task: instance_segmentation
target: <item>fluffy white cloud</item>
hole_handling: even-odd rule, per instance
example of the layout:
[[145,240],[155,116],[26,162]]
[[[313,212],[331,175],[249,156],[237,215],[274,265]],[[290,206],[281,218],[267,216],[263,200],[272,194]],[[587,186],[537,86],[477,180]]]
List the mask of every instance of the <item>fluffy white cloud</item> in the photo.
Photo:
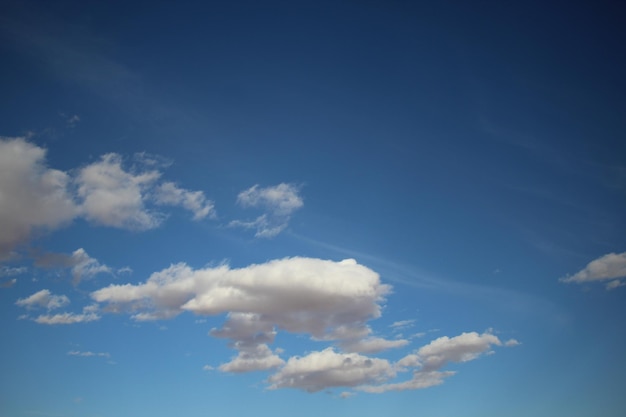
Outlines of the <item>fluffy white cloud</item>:
[[310,392],[314,392],[333,387],[354,387],[366,384],[382,382],[396,375],[392,365],[385,359],[372,358],[354,353],[337,353],[331,347],[322,351],[313,352],[303,357],[293,357],[288,360],[284,367],[268,378],[270,389],[287,388],[297,388]]
[[[395,363],[365,355],[391,348],[406,346],[409,342],[403,339],[389,340],[373,336],[367,323],[381,314],[380,304],[391,289],[380,282],[378,274],[350,259],[338,262],[311,258],[294,257],[233,269],[226,265],[194,269],[182,263],[152,274],[146,282],[138,284],[111,285],[90,294],[95,301],[106,304],[105,311],[128,312],[137,320],[144,320],[173,317],[185,311],[201,315],[228,315],[223,325],[210,331],[211,336],[229,340],[229,346],[238,352],[229,362],[219,365],[218,370],[225,372],[241,372],[275,370],[268,378],[270,389],[295,388],[311,392],[337,387],[347,387],[374,393],[395,390],[419,389],[439,384],[455,372],[440,370],[450,363],[470,361],[490,352],[493,346],[503,346],[502,342],[493,334],[472,332],[453,337],[441,337],[405,356]],[[270,349],[280,331],[308,335],[315,341],[331,343],[336,346],[299,357],[281,358],[282,349]],[[399,382],[392,381],[398,374],[411,371],[412,378]],[[519,343],[512,338],[504,345],[513,346]],[[409,326],[413,322],[405,322],[393,327]],[[207,365],[204,369],[214,369]]]
[[421,360],[424,370],[430,370],[439,369],[449,362],[466,362],[475,359],[485,352],[489,351],[492,345],[501,346],[502,344],[498,337],[490,333],[479,334],[476,332],[468,332],[452,338],[445,336],[436,339],[427,345],[419,349],[417,353]]
[[40,308],[45,308],[49,310],[60,308],[70,303],[70,301],[68,297],[64,295],[53,295],[48,289],[43,289],[26,298],[20,299],[17,300],[16,305],[29,309]]
[[284,364],[284,361],[278,356],[272,352],[268,345],[264,344],[253,344],[249,346],[244,346],[240,345],[235,347],[239,350],[239,354],[229,362],[219,366],[219,371],[238,373],[245,372],[266,370],[279,367]]
[[275,186],[260,188],[257,184],[250,188],[239,193],[237,200],[238,204],[245,208],[260,208],[267,211],[252,221],[245,221],[237,220],[230,222],[229,226],[256,229],[255,237],[274,237],[286,228],[290,219],[292,213],[303,206],[303,201],[299,194],[299,187],[292,184],[281,183]]
[[83,216],[96,223],[107,226],[137,230],[144,230],[157,227],[163,219],[163,215],[146,209],[144,201],[147,197],[147,193],[161,175],[157,170],[139,172],[135,174],[127,171],[122,166],[122,157],[114,153],[102,155],[100,161],[90,164],[80,170],[76,179],[78,187],[78,196],[82,199],[81,205]]
[[136,285],[113,285],[91,293],[94,301],[109,303],[114,309],[137,311],[160,317],[171,317],[183,311],[191,311],[200,315],[215,315],[231,312],[256,314],[257,322],[295,333],[306,333],[318,338],[326,339],[336,330],[347,327],[359,331],[366,336],[368,332],[365,323],[372,318],[381,316],[379,303],[390,290],[389,286],[380,283],[378,274],[352,260],[337,262],[317,259],[297,257],[271,261],[238,269],[231,269],[225,265],[194,270],[182,263],[153,274],[145,283]]
[[89,256],[83,248],[80,248],[73,252],[70,259],[72,267],[71,269],[74,283],[77,284],[84,278],[90,278],[100,273],[112,273],[112,270],[107,266],[99,263],[96,259]]
[[75,218],[82,217],[93,223],[105,226],[135,230],[144,230],[157,227],[167,215],[154,209],[154,205],[180,206],[192,212],[195,221],[214,214],[213,203],[200,191],[193,191],[181,188],[171,182],[159,182],[164,164],[158,164],[154,158],[140,157],[131,168],[124,167],[123,158],[115,153],[104,154],[100,159],[77,170],[72,174],[46,167],[46,149],[27,141],[25,137],[0,137],[0,231],[0,261],[8,259],[16,247],[27,242],[34,232],[53,230],[69,223]]
[[563,277],[559,281],[566,283],[581,283],[612,280],[606,286],[607,289],[613,289],[623,285],[619,279],[626,278],[626,252],[618,254],[614,253],[610,253],[592,261],[582,270],[571,276]]
[[78,210],[68,190],[69,176],[64,172],[48,168],[45,163],[46,150],[28,142],[22,137],[12,138],[0,137],[0,231],[0,260],[8,258],[12,250],[18,245],[26,242],[32,233],[38,230],[51,230],[71,221],[76,215]]
[[192,191],[180,188],[173,182],[166,182],[156,187],[154,198],[156,203],[162,205],[180,206],[192,212],[194,220],[200,220],[210,216],[215,217],[213,201],[207,200],[203,192],[199,191]]

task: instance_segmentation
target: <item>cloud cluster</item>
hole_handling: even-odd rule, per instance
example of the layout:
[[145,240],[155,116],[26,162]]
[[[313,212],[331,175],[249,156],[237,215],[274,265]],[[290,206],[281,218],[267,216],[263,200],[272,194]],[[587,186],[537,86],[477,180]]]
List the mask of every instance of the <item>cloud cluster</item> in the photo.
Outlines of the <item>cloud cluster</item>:
[[73,174],[46,167],[46,150],[20,137],[14,138],[0,137],[0,227],[0,261],[9,258],[16,247],[27,242],[34,232],[53,230],[66,224],[79,217],[98,225],[135,230],[144,230],[157,227],[166,216],[153,206],[179,206],[192,212],[195,221],[214,214],[213,202],[207,199],[202,192],[183,189],[171,182],[160,182],[161,172],[141,164],[128,169],[124,167],[122,157],[114,153],[103,155],[100,159],[77,170]]
[[[464,333],[453,338],[441,337],[394,363],[367,355],[385,350],[405,346],[410,342],[404,339],[390,340],[375,336],[367,323],[381,315],[381,305],[391,288],[381,283],[377,273],[351,259],[337,262],[312,258],[294,257],[233,269],[226,265],[194,269],[184,264],[177,264],[151,275],[146,282],[138,284],[111,285],[90,294],[94,301],[105,304],[104,311],[130,313],[135,320],[150,320],[173,317],[186,311],[201,315],[227,315],[223,325],[210,331],[210,336],[226,339],[237,354],[228,362],[219,365],[219,371],[237,373],[269,370],[273,372],[267,380],[270,389],[294,388],[312,392],[338,387],[346,387],[373,393],[386,391],[424,388],[441,383],[454,372],[440,370],[451,362],[468,362],[491,350],[492,346],[513,345],[511,341],[503,344],[493,333]],[[271,347],[278,332],[307,335],[316,341],[330,343],[334,346],[299,357],[282,358],[283,349]],[[395,383],[389,381],[410,370],[414,371],[411,379]],[[394,328],[411,325],[412,321],[399,322]],[[203,369],[214,369],[208,365]]]
[[271,261],[233,270],[226,265],[195,270],[184,264],[177,264],[155,273],[143,284],[110,285],[90,294],[96,302],[107,304],[105,310],[130,312],[135,320],[149,320],[173,317],[187,310],[199,315],[212,315],[229,314],[223,328],[211,330],[211,335],[230,340],[230,345],[239,352],[232,362],[222,365],[221,370],[239,372],[272,368],[281,365],[283,361],[267,346],[273,342],[277,330],[309,335],[317,340],[336,341],[352,351],[376,351],[404,345],[406,341],[387,341],[381,338],[372,338],[367,320],[381,316],[380,304],[390,289],[387,285],[381,284],[377,273],[351,260],[336,262],[318,259],[296,257]]
[[243,221],[237,220],[230,222],[229,226],[236,227],[240,227],[256,230],[255,236],[269,238],[277,235],[286,228],[293,212],[297,210],[303,206],[303,201],[299,194],[299,187],[292,184],[281,183],[275,186],[261,188],[257,185],[241,192],[238,196],[237,203],[245,208],[260,208],[265,212],[252,221]]
[[609,281],[606,285],[606,289],[609,290],[625,285],[621,280],[626,278],[626,252],[618,254],[614,253],[610,253],[592,261],[582,270],[571,276],[563,277],[558,281],[566,283],[585,283],[603,281]]
[[54,295],[47,289],[43,289],[25,298],[18,299],[15,304],[28,310],[46,309],[48,314],[42,314],[34,318],[32,318],[27,315],[20,316],[21,319],[30,319],[40,324],[56,325],[59,324],[72,324],[99,320],[98,307],[96,304],[84,307],[81,313],[77,314],[68,312],[51,314],[50,311],[64,307],[71,303],[69,299],[66,295]]

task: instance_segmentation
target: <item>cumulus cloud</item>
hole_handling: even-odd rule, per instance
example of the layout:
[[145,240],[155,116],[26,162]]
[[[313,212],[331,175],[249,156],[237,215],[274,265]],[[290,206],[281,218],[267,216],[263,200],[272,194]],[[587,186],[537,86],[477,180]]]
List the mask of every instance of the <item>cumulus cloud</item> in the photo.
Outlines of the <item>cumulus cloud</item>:
[[311,392],[315,392],[334,387],[354,387],[370,383],[378,383],[395,376],[395,372],[391,364],[385,359],[372,358],[355,353],[337,353],[331,347],[322,351],[313,352],[303,357],[291,357],[279,371],[269,377],[270,389],[287,388],[296,388]]
[[[503,344],[493,333],[464,333],[455,337],[441,337],[403,357],[395,363],[369,355],[383,350],[406,346],[410,342],[404,339],[390,340],[374,336],[367,322],[381,315],[381,305],[391,288],[381,283],[377,273],[351,259],[337,262],[312,258],[293,257],[232,269],[227,265],[194,269],[181,262],[153,274],[144,283],[112,285],[93,292],[91,296],[96,302],[105,304],[104,311],[130,313],[135,320],[151,320],[173,317],[186,311],[201,315],[227,315],[224,323],[208,332],[211,336],[228,340],[229,346],[237,352],[229,361],[216,367],[223,372],[271,371],[268,381],[270,389],[293,388],[312,392],[339,387],[346,387],[373,393],[395,390],[418,389],[440,384],[455,372],[441,369],[450,364],[470,361],[490,352],[493,346],[513,346],[519,343],[513,339]],[[279,331],[306,335],[320,343],[332,343],[331,347],[302,356],[280,357],[285,353],[279,348],[271,348]],[[401,382],[393,381],[396,377],[411,371],[413,376]],[[407,321],[394,327],[408,326],[413,323]],[[207,364],[203,369],[215,369]]]
[[427,345],[419,349],[417,353],[421,360],[423,367],[426,371],[439,369],[450,362],[465,362],[476,359],[482,354],[490,350],[491,345],[501,346],[502,344],[498,337],[490,333],[479,334],[475,332],[468,332],[452,338],[445,336],[436,339]]
[[146,163],[147,158],[140,159],[130,168],[125,167],[123,157],[115,153],[105,154],[98,160],[69,173],[50,168],[46,165],[46,150],[30,142],[24,137],[0,137],[0,221],[0,261],[9,259],[19,245],[27,243],[34,233],[51,231],[67,224],[80,217],[99,225],[134,230],[145,230],[157,227],[166,217],[165,213],[155,210],[153,206],[180,206],[192,212],[195,221],[214,214],[213,203],[205,197],[203,192],[184,189],[170,182],[160,182],[162,165]]
[[36,266],[42,268],[68,268],[72,275],[74,285],[77,285],[81,280],[91,278],[98,274],[103,273],[113,274],[113,270],[109,266],[102,264],[96,259],[90,256],[83,248],[79,248],[70,255],[62,253],[53,253],[49,252],[41,253],[32,250],[31,255],[34,257]]
[[23,319],[29,319],[37,323],[42,324],[54,325],[61,324],[71,324],[98,320],[101,318],[98,313],[99,308],[97,304],[90,305],[83,308],[80,314],[68,312],[52,314],[49,311],[63,307],[70,303],[69,298],[64,295],[52,295],[49,290],[44,289],[26,298],[16,300],[16,305],[23,307],[29,310],[44,308],[48,310],[48,314],[42,314],[35,318],[32,318],[27,315],[23,315],[18,318]]
[[299,194],[299,187],[292,184],[281,183],[275,186],[260,188],[257,184],[250,188],[239,193],[237,200],[238,204],[245,208],[259,208],[265,210],[265,213],[251,221],[245,221],[237,220],[230,222],[229,226],[256,229],[255,237],[275,237],[286,228],[293,212],[297,210],[303,206],[303,201]]
[[441,369],[451,362],[457,363],[470,361],[490,352],[492,346],[502,346],[502,343],[497,336],[487,332],[479,334],[474,331],[450,338],[446,336],[441,337],[422,347],[413,353],[407,355],[393,365],[398,372],[403,372],[414,368],[411,379],[400,382],[385,383],[376,385],[367,385],[357,388],[363,391],[373,393],[381,393],[389,391],[398,391],[420,389],[442,384],[445,378],[455,375],[455,371],[442,371]]
[[71,221],[79,211],[68,191],[69,175],[61,171],[48,168],[45,161],[46,150],[28,142],[24,137],[7,138],[0,136],[0,231],[0,260],[7,259],[16,246],[26,242],[33,232],[40,230],[45,231],[52,230]]
[[247,346],[240,344],[240,346],[235,346],[239,351],[238,355],[229,362],[219,366],[219,371],[237,373],[255,371],[266,370],[278,367],[284,364],[284,361],[278,356],[265,344],[254,344]]
[[252,329],[262,329],[266,333],[271,326],[294,333],[305,333],[320,339],[339,338],[340,334],[334,331],[350,328],[365,335],[370,333],[365,324],[369,319],[380,316],[380,303],[391,287],[380,283],[378,274],[353,260],[346,260],[338,262],[309,258],[297,257],[271,261],[234,270],[225,265],[195,270],[184,264],[177,264],[154,274],[143,284],[112,285],[93,292],[92,297],[96,302],[107,303],[115,310],[136,312],[152,318],[172,317],[184,311],[190,311],[200,315],[216,315],[226,313],[250,313],[246,316],[231,316],[222,332],[216,330],[214,334],[239,340],[249,337]]
[[620,280],[626,277],[626,252],[618,254],[614,253],[610,253],[592,261],[582,270],[571,276],[563,277],[558,281],[566,283],[583,283],[603,281],[611,281],[606,284],[607,291],[618,287],[624,285]]
[[107,226],[137,230],[144,230],[157,227],[163,219],[163,214],[146,209],[144,202],[148,191],[160,176],[159,172],[155,170],[132,173],[125,170],[122,166],[122,159],[120,155],[113,153],[102,155],[100,161],[90,164],[80,170],[76,179],[83,216],[95,223]]
[[90,278],[100,273],[112,273],[111,268],[106,265],[100,264],[97,259],[90,257],[82,247],[72,253],[71,258],[73,282],[77,285],[83,278]]
[[35,293],[28,297],[17,300],[16,305],[27,308],[27,309],[44,308],[51,310],[63,307],[70,303],[70,301],[68,297],[64,295],[54,295],[46,288]]

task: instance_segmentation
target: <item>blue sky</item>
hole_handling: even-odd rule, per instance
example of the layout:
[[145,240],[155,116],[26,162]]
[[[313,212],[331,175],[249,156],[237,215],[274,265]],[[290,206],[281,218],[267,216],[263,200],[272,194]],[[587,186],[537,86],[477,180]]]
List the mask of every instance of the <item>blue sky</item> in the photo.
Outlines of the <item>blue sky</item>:
[[622,10],[610,3],[557,5],[550,2],[227,2],[5,2],[0,9],[0,318],[4,336],[0,348],[0,416],[204,416],[208,415],[489,417],[494,416],[621,416],[626,405],[622,390],[626,383],[626,333],[621,319],[626,312],[626,160]]

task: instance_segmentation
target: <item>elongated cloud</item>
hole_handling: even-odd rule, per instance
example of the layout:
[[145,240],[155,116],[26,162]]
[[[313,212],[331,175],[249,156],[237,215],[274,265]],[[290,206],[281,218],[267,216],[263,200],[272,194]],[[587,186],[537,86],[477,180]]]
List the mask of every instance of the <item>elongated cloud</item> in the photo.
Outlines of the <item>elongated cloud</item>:
[[337,353],[331,347],[319,352],[315,352],[303,357],[291,357],[284,367],[268,378],[270,389],[287,388],[296,388],[311,392],[315,392],[334,387],[354,387],[370,383],[379,383],[395,376],[395,372],[389,361],[382,359],[372,358],[354,353]]
[[181,188],[170,182],[159,182],[163,173],[151,165],[141,165],[125,168],[122,156],[114,153],[103,155],[100,159],[77,170],[73,174],[50,168],[46,165],[46,150],[30,142],[24,137],[0,137],[0,231],[0,261],[7,259],[15,248],[26,243],[36,232],[48,232],[68,224],[75,219],[81,217],[95,224],[111,227],[135,230],[144,230],[158,227],[167,215],[157,210],[153,206],[180,206],[192,212],[194,220],[200,220],[214,213],[213,204],[201,191],[193,191]]
[[70,303],[70,301],[68,297],[64,295],[53,295],[48,289],[43,289],[26,298],[20,299],[17,300],[16,305],[27,308],[27,309],[44,308],[51,310],[62,307]]
[[[92,297],[95,301],[112,305],[117,309],[133,311],[138,319],[171,317],[187,310],[201,315],[216,315],[226,313],[248,313],[244,316],[231,316],[227,333],[225,329],[220,333],[241,340],[260,327],[266,329],[271,325],[293,333],[306,333],[318,338],[326,338],[335,331],[346,326],[367,335],[369,331],[365,324],[369,319],[381,316],[379,303],[390,290],[388,286],[380,283],[378,274],[350,259],[338,262],[309,258],[295,258],[276,260],[239,269],[231,269],[225,265],[217,267],[194,270],[184,264],[178,264],[152,275],[145,283],[136,285],[113,285],[93,292]],[[242,322],[253,320],[254,325]]]
[[[476,359],[482,355],[491,351],[492,346],[502,346],[503,344],[498,337],[488,332],[481,334],[474,332],[469,332],[450,338],[446,336],[437,339],[399,360],[394,366],[398,373],[413,369],[412,377],[406,381],[386,383],[375,385],[365,385],[357,388],[360,390],[371,393],[382,393],[388,391],[398,391],[422,389],[442,384],[445,378],[455,375],[455,371],[442,371],[441,369],[450,363],[467,362]],[[515,345],[507,342],[507,346]]]
[[559,279],[560,282],[569,283],[583,283],[609,281],[606,285],[607,291],[624,285],[621,279],[626,278],[626,252],[618,254],[614,253],[610,253],[592,261],[582,270],[573,275]]
[[99,352],[83,351],[79,351],[73,350],[67,352],[67,355],[71,356],[86,357],[103,357],[110,358],[111,355],[107,352]]
[[55,325],[62,325],[79,323],[95,321],[100,319],[99,315],[95,313],[84,312],[79,314],[71,313],[66,312],[52,315],[41,315],[34,319],[35,322],[40,324]]
[[275,186],[260,188],[257,184],[250,188],[239,193],[237,200],[238,204],[245,208],[259,208],[264,210],[265,212],[254,220],[250,221],[244,221],[238,220],[232,221],[229,225],[235,227],[241,227],[251,229],[256,229],[255,237],[275,237],[286,228],[293,212],[297,210],[303,206],[303,201],[299,194],[299,187],[291,184],[282,183]]

